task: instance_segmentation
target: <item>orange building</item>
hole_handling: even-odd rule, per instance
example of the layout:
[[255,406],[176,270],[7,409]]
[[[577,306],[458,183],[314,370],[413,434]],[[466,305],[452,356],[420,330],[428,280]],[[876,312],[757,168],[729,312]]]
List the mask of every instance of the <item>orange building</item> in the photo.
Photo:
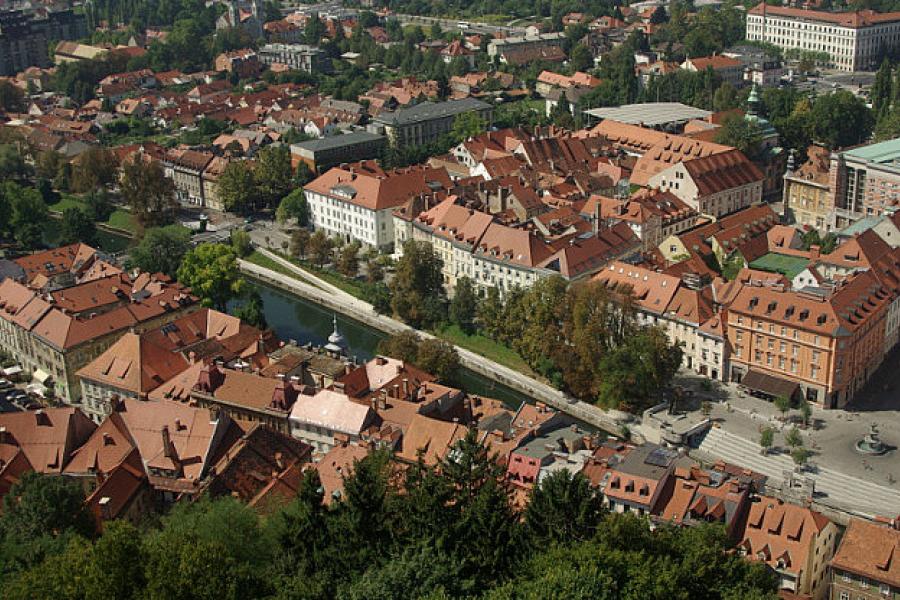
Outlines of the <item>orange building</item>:
[[729,308],[727,333],[732,349],[730,370],[732,379],[764,397],[799,394],[825,408],[842,408],[849,402],[882,361],[886,318],[892,297],[871,272],[861,272],[828,287],[810,288],[799,291],[784,291],[783,286],[745,285],[736,295]]

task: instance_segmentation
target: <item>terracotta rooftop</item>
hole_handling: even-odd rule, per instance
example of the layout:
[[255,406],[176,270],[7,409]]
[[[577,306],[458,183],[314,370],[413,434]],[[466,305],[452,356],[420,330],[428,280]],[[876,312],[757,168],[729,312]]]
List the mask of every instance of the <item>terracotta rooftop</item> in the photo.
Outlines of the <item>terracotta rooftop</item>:
[[848,571],[876,582],[886,583],[895,588],[900,588],[900,530],[884,525],[852,518],[847,528],[832,562],[834,568]]

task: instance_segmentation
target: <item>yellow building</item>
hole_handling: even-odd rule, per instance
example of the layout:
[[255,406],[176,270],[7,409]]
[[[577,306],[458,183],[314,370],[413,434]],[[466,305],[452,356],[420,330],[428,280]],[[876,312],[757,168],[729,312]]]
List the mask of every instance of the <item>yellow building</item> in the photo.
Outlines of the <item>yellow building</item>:
[[827,232],[832,229],[831,218],[832,208],[829,172],[829,153],[826,148],[811,145],[807,151],[808,160],[795,172],[792,168],[792,158],[789,162],[788,169],[784,177],[784,189],[785,211],[789,222]]

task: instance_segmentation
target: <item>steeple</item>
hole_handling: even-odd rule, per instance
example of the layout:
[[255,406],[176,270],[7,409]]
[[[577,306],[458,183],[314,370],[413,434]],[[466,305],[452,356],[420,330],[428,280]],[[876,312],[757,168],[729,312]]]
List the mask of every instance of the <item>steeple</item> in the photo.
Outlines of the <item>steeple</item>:
[[760,99],[757,85],[754,81],[751,90],[747,99],[747,115],[755,117],[758,116]]
[[329,335],[327,343],[324,348],[330,354],[337,356],[346,355],[346,343],[344,337],[339,333],[337,325],[336,314],[333,314],[333,332]]

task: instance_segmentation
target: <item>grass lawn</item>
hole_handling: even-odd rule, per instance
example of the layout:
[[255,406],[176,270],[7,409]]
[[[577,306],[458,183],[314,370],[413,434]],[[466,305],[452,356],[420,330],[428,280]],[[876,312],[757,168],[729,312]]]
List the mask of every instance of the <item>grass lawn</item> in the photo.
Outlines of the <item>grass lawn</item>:
[[[100,223],[110,227],[134,233],[137,229],[136,224],[130,212],[122,209],[115,209],[105,223]],[[86,205],[84,201],[77,196],[68,194],[63,194],[58,202],[48,207],[51,211],[61,213],[70,208],[86,209]]]
[[300,280],[300,278],[288,268],[264,255],[258,251],[254,250],[250,255],[245,258],[247,261],[295,279]]
[[456,325],[450,325],[433,333],[439,337],[449,342],[483,356],[505,366],[530,376],[535,375],[524,360],[515,351],[480,334],[469,335],[464,332]]
[[137,229],[135,221],[131,213],[122,209],[115,209],[105,224],[111,227],[128,231],[133,233]]
[[78,208],[82,209],[86,206],[82,200],[75,196],[63,194],[58,202],[48,207],[51,211],[60,213],[69,208]]
[[779,273],[785,275],[788,279],[792,279],[806,267],[809,261],[805,258],[797,256],[793,256],[770,252],[751,262],[749,266],[754,269],[770,272]]

